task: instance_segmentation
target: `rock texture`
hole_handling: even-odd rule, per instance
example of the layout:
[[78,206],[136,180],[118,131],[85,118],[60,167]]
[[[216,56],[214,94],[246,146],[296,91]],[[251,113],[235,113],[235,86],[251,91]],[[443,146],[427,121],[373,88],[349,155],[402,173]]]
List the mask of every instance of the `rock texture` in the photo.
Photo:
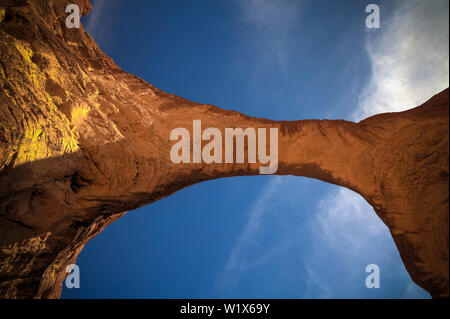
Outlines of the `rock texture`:
[[192,119],[201,119],[204,127],[275,127],[279,128],[279,174],[311,177],[348,188],[360,194],[371,204],[378,215],[389,228],[407,269],[414,281],[434,296],[449,296],[448,221],[448,116],[449,90],[445,90],[420,106],[405,112],[376,115],[358,123],[338,120],[273,121],[251,117],[232,111],[226,111],[211,105],[198,104],[157,89],[141,79],[122,70],[102,52],[83,29],[66,29],[65,24],[65,6],[69,3],[77,3],[85,15],[92,8],[87,0],[54,1],[48,0],[0,1],[0,296],[4,298],[59,298],[66,265],[74,261],[86,242],[127,211],[156,201],[192,184],[221,177],[241,175],[258,175],[259,164],[173,164],[169,158],[171,129],[178,127],[192,128]]

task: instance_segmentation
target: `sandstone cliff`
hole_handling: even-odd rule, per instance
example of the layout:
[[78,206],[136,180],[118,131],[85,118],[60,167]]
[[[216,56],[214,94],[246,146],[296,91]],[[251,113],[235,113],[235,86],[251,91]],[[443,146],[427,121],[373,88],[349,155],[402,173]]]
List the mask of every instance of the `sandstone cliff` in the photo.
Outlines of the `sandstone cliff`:
[[214,106],[195,103],[157,89],[139,78],[122,70],[102,52],[83,29],[66,29],[64,7],[69,3],[77,3],[85,15],[91,8],[88,0],[54,1],[50,0],[18,1],[0,0],[0,296],[4,298],[59,298],[65,274],[65,265],[74,261],[86,242],[127,211],[153,202],[192,184],[225,176],[259,175],[258,164],[173,164],[169,158],[170,148],[169,137],[172,129],[178,127],[191,128],[193,119],[201,119],[205,127],[275,127],[279,129],[279,168],[276,174],[306,176],[352,189],[363,196],[389,228],[407,269],[414,281],[434,296],[448,296],[448,225],[448,113],[449,93],[447,89],[420,106],[405,112],[376,115],[358,123],[339,120],[274,121],[249,117],[234,111],[225,111]]

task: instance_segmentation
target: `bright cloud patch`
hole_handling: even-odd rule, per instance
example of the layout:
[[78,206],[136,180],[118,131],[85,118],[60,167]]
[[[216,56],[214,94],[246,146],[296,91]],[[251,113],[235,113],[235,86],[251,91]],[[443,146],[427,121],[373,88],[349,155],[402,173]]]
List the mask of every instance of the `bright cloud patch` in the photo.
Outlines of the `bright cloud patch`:
[[361,95],[359,107],[352,116],[354,120],[360,120],[372,115],[380,113],[406,110],[421,104],[431,97],[449,86],[449,9],[447,0],[423,1],[402,1],[401,4],[390,18],[383,22],[383,13],[381,13],[382,29],[372,31],[368,33],[367,51],[370,59],[372,70],[372,77],[367,87]]

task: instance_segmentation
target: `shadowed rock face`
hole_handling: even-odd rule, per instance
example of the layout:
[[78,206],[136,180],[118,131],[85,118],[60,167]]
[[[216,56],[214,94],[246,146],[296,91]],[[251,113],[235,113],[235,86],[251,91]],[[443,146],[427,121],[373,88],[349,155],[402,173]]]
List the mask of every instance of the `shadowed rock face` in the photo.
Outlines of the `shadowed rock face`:
[[157,89],[141,79],[122,70],[102,52],[83,29],[66,29],[65,24],[65,6],[69,3],[78,3],[84,15],[92,8],[87,0],[53,1],[0,1],[0,296],[6,298],[59,298],[66,265],[75,261],[84,244],[127,211],[153,202],[195,183],[220,177],[259,174],[259,164],[173,164],[170,160],[170,131],[178,126],[192,130],[192,120],[200,119],[203,127],[218,127],[223,133],[224,127],[279,128],[279,166],[277,174],[311,177],[348,188],[360,194],[367,200],[390,230],[406,268],[415,282],[434,296],[448,296],[448,223],[448,113],[449,93],[447,89],[420,106],[405,112],[376,115],[358,123],[339,120],[274,121],[252,117],[208,105],[195,103]]

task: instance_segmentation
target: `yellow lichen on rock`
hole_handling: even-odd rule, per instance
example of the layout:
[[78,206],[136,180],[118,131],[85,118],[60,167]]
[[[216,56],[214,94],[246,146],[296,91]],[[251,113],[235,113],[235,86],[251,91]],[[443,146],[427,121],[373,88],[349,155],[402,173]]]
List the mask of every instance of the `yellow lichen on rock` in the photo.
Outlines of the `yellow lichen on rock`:
[[[76,152],[79,148],[78,142],[69,127],[68,121],[64,126],[49,128],[46,124],[45,119],[41,119],[36,122],[28,123],[28,128],[26,129],[18,151],[14,166],[18,166],[22,164],[70,153]],[[54,140],[56,135],[60,135],[60,143],[50,147],[49,140]]]
[[33,52],[29,44],[25,42],[21,41],[16,41],[15,43],[15,47],[24,58],[26,60],[31,63],[32,63],[31,59],[33,55]]
[[2,22],[6,14],[6,9],[4,8],[0,8],[0,23]]
[[42,159],[47,157],[47,150],[46,135],[44,129],[39,125],[32,125],[25,131],[24,138],[20,146],[17,158],[15,162],[16,166],[24,163]]

